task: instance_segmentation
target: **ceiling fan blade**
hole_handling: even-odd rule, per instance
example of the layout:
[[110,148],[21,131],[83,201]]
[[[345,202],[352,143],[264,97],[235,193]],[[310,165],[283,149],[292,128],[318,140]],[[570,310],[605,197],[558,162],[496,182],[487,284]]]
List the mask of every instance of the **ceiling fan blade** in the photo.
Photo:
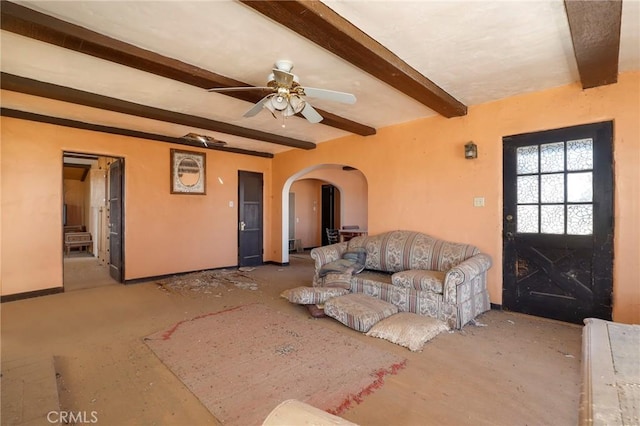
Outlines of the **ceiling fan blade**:
[[307,102],[306,102],[304,107],[301,112],[301,113],[309,122],[314,123],[318,123],[323,120],[323,117]]
[[348,93],[316,88],[305,87],[301,89],[304,91],[304,95],[312,97],[345,103],[349,104],[353,104],[357,101],[355,95]]
[[260,90],[268,90],[273,91],[273,88],[269,87],[259,87],[247,86],[245,87],[232,87],[212,88],[207,90],[210,92],[215,92],[236,91]]
[[273,94],[270,94],[263,98],[258,102],[242,116],[247,117],[252,117],[259,113],[263,108],[265,103],[266,103]]
[[291,73],[287,72],[277,69],[274,68],[273,71],[274,77],[276,82],[278,86],[281,86],[289,88],[292,86],[294,79],[294,75]]

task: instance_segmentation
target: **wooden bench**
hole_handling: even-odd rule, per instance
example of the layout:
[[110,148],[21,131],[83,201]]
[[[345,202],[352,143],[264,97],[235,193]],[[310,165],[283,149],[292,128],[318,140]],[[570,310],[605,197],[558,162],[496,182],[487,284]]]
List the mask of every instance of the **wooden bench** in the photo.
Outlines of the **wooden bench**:
[[92,253],[92,248],[93,244],[91,234],[90,232],[68,232],[64,234],[64,246],[66,255],[69,255],[71,248],[80,248],[80,250],[85,250],[89,253]]
[[592,318],[587,318],[583,329],[582,342],[582,388],[580,400],[579,426],[619,426],[637,424],[640,417],[640,367],[638,363],[638,351],[640,347],[640,325],[624,324]]

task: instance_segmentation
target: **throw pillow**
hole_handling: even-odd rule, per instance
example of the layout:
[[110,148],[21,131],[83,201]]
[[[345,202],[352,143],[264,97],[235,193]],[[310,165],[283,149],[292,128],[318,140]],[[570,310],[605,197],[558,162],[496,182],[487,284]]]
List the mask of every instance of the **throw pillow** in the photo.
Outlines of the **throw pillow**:
[[322,304],[331,298],[340,296],[350,293],[347,289],[333,287],[329,288],[323,287],[306,287],[302,286],[295,288],[286,290],[281,293],[281,297],[288,299],[291,303],[307,305],[312,304]]
[[318,273],[318,277],[323,277],[330,273],[334,273],[335,272],[339,273],[343,273],[350,269],[352,270],[356,262],[350,259],[339,259],[328,263],[322,266]]
[[419,315],[407,312],[402,312],[386,318],[375,324],[366,334],[368,336],[381,338],[402,346],[406,347],[412,351],[422,351],[424,344],[440,333],[449,329],[447,324],[434,318]]
[[342,255],[343,260],[344,259],[355,261],[353,274],[359,274],[365,268],[367,251],[365,247],[356,247],[349,250]]

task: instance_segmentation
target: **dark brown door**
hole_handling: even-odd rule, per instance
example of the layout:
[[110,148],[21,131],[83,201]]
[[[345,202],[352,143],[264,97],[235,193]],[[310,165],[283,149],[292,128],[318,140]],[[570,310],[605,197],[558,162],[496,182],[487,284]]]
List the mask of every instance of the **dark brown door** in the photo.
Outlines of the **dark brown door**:
[[124,167],[122,158],[112,162],[109,166],[109,265],[110,276],[119,283],[124,281],[123,231],[123,181]]
[[239,266],[256,266],[263,264],[263,174],[254,172],[239,171],[239,221],[238,246]]
[[336,227],[335,213],[336,207],[336,196],[337,188],[329,184],[321,186],[321,208],[322,244],[323,246],[329,244],[326,229],[335,229]]
[[584,318],[593,317],[611,320],[613,245],[613,180],[612,157],[612,122],[605,122],[503,138],[504,195],[503,240],[503,307],[508,310],[580,324]]

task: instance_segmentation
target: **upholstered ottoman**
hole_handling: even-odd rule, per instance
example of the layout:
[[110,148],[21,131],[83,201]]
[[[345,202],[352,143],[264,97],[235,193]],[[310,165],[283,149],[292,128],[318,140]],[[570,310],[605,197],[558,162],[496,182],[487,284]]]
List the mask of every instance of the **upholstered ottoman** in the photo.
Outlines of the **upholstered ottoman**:
[[377,298],[360,293],[353,293],[328,299],[324,306],[324,310],[325,314],[339,321],[350,328],[363,332],[367,332],[375,324],[385,318],[397,313],[398,309],[397,306]]

